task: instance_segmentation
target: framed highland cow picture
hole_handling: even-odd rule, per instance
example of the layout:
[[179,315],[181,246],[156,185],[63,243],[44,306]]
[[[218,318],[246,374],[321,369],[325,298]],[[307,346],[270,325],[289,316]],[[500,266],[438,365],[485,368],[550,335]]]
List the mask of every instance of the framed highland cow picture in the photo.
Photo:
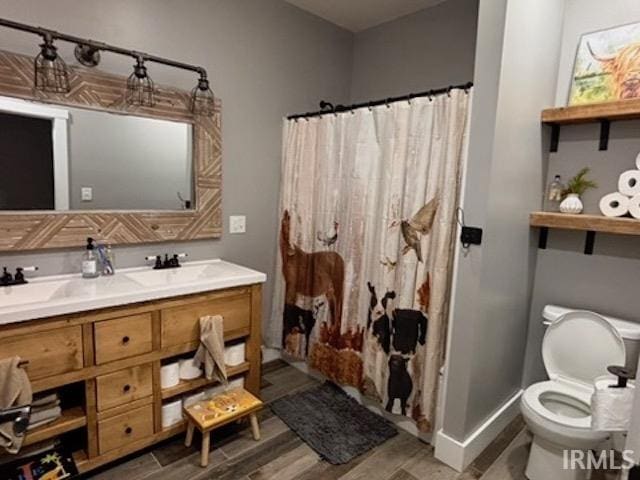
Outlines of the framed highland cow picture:
[[580,105],[634,98],[640,97],[640,23],[633,23],[582,35],[578,47],[574,67],[568,105]]

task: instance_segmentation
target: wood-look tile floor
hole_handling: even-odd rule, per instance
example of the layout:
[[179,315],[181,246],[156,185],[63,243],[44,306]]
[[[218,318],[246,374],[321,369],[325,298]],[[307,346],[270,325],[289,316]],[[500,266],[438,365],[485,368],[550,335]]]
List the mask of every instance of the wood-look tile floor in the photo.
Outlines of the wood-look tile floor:
[[[344,465],[334,466],[323,461],[278,418],[266,407],[261,414],[261,427],[262,439],[258,442],[253,441],[248,425],[233,425],[212,432],[212,447],[209,466],[205,469],[199,466],[199,438],[195,437],[192,449],[183,446],[184,436],[179,436],[94,473],[89,477],[93,480],[115,479],[127,480],[315,480],[523,480],[530,439],[520,418],[514,421],[488,449],[461,475],[434,458],[432,447],[403,431],[391,440]],[[262,397],[267,404],[284,395],[312,387],[319,382],[280,360],[264,365]]]

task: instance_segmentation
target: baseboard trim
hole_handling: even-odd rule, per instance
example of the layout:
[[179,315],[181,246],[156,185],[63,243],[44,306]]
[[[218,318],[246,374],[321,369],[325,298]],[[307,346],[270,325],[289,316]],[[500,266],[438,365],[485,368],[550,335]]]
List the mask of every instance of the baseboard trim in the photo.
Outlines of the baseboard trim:
[[436,433],[435,448],[435,457],[439,460],[460,472],[464,471],[477,457],[509,424],[520,412],[520,399],[524,390],[520,390],[514,395],[497,411],[462,442],[450,437],[441,429]]

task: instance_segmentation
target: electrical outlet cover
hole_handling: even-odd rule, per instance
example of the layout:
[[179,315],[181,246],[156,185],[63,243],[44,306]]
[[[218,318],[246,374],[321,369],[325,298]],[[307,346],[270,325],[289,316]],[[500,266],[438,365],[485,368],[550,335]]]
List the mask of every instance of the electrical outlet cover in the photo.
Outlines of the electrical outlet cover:
[[93,191],[92,187],[81,187],[81,200],[87,202],[89,202],[93,200]]
[[230,227],[229,230],[231,234],[241,234],[246,232],[246,216],[242,215],[240,216],[229,216],[229,223]]

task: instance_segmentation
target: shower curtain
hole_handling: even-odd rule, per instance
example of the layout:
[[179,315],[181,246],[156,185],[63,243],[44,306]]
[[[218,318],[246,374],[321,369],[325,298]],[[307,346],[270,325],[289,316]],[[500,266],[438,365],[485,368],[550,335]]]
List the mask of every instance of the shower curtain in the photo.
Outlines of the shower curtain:
[[465,156],[471,93],[456,89],[447,94],[305,119],[287,120],[284,125],[278,260],[272,322],[267,332],[267,342],[282,348],[288,356],[306,360],[310,366],[339,384],[355,386],[368,396],[377,399],[387,411],[412,417],[421,431],[431,431],[434,421],[439,369],[442,365],[461,169]]

